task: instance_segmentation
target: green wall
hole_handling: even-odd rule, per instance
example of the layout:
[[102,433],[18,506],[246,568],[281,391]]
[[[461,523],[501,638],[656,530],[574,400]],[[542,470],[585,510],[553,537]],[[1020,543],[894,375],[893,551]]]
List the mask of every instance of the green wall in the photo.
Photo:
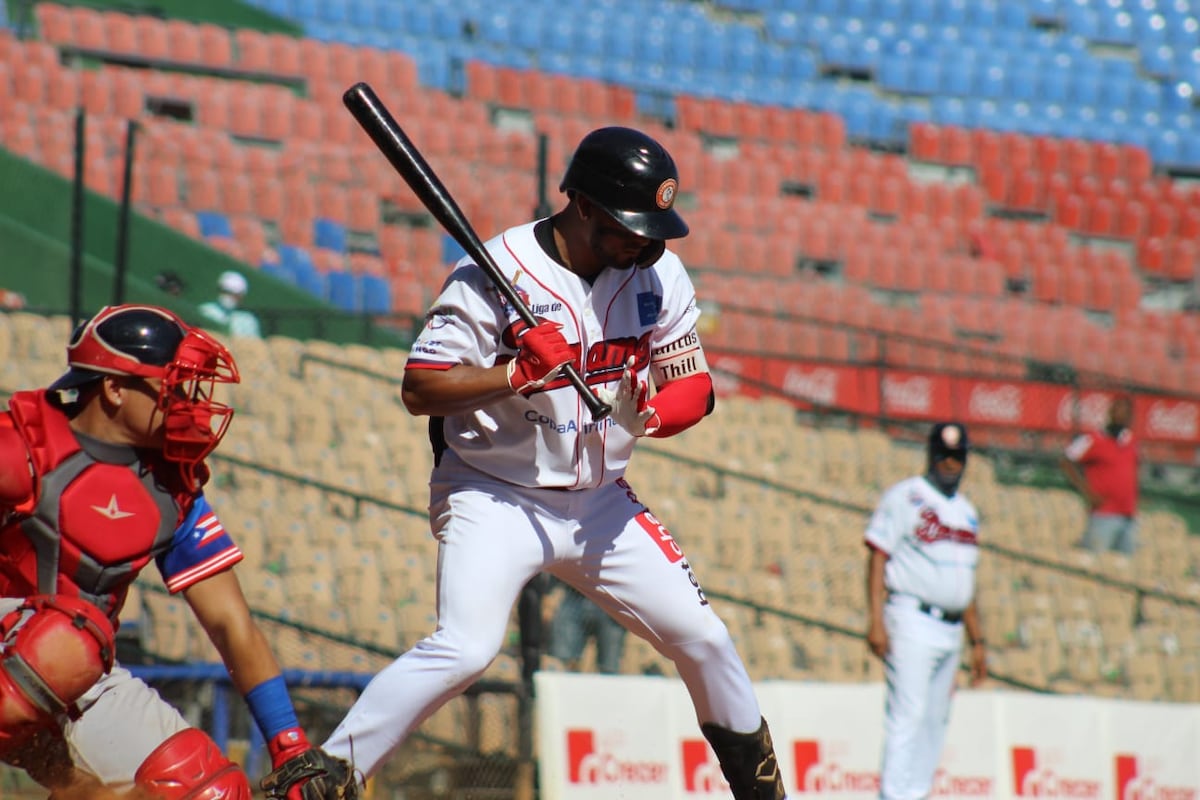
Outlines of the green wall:
[[[186,319],[197,322],[196,305],[215,296],[216,278],[226,269],[236,269],[246,275],[250,285],[246,306],[260,315],[266,334],[395,345],[407,338],[411,325],[406,321],[402,337],[364,317],[341,312],[293,285],[276,280],[151,218],[131,213],[124,301],[154,302],[171,308]],[[22,292],[33,309],[51,313],[70,311],[72,183],[58,175],[0,149],[0,285]],[[112,301],[120,205],[105,196],[85,192],[81,298],[84,314]],[[182,278],[186,287],[180,295],[168,295],[157,288],[155,278],[162,271],[172,271]]]

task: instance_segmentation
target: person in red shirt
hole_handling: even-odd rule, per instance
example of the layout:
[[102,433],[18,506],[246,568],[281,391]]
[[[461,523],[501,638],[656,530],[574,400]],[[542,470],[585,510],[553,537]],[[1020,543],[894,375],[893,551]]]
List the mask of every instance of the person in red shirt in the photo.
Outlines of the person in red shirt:
[[1137,444],[1131,428],[1133,406],[1130,397],[1120,396],[1113,399],[1109,408],[1108,423],[1104,430],[1083,434],[1069,444],[1060,460],[1061,467],[1068,480],[1088,504],[1090,516],[1080,545],[1097,553],[1112,550],[1131,555],[1136,548],[1138,487],[1138,463]]

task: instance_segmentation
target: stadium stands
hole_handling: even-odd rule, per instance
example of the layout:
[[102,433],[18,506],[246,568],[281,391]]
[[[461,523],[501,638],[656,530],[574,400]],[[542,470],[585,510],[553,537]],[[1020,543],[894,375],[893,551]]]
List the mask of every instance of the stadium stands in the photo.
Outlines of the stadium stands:
[[[483,235],[529,218],[538,195],[536,134],[545,134],[550,182],[584,132],[602,124],[638,124],[666,143],[679,161],[691,236],[676,243],[713,318],[706,346],[833,364],[882,364],[892,369],[1023,378],[1030,357],[1101,378],[1194,397],[1200,388],[1200,316],[1182,306],[1196,278],[1200,195],[1187,180],[1200,165],[1200,130],[1191,96],[1200,37],[1183,4],[1014,0],[947,3],[833,0],[591,3],[563,15],[544,1],[472,0],[451,4],[258,0],[257,6],[301,22],[308,38],[38,2],[38,39],[20,40],[0,29],[0,146],[69,177],[75,105],[87,108],[87,185],[114,198],[121,191],[120,152],[128,118],[141,126],[133,199],[142,211],[346,310],[420,315],[444,278],[443,235],[339,105],[342,89],[362,78],[379,90]],[[346,369],[299,364],[303,353],[399,375],[403,352],[365,353],[277,338],[236,345],[247,383],[236,390],[239,414],[222,452],[253,464],[288,467],[300,482],[225,463],[211,494],[246,552],[247,588],[256,607],[400,649],[431,629],[433,546],[422,518],[428,457],[424,426],[396,409],[391,386]],[[714,420],[637,458],[629,477],[663,505],[654,511],[678,532],[709,591],[802,613],[821,624],[805,624],[719,602],[758,679],[879,680],[879,666],[842,628],[861,633],[862,511],[878,489],[916,468],[917,452],[879,432],[797,424],[791,404],[723,394]],[[1195,605],[1154,598],[1156,589],[1195,599],[1200,548],[1177,515],[1153,510],[1143,518],[1143,548],[1131,559],[1083,554],[1070,548],[1085,512],[1073,494],[1002,485],[983,456],[969,478],[991,542],[1013,553],[987,552],[980,572],[982,611],[999,638],[992,669],[1031,686],[1135,698],[1200,701],[1200,623]],[[66,322],[10,313],[0,318],[1,389],[48,382],[57,376]],[[206,657],[177,602],[144,593],[154,650],[170,657]],[[316,643],[285,628],[273,631],[284,651],[309,668],[373,668],[381,659]],[[624,671],[672,670],[653,650],[631,639]],[[485,726],[497,751],[513,750],[511,725]],[[450,739],[462,732],[453,707],[434,726]],[[511,722],[515,711],[495,697],[484,713]],[[670,453],[706,463],[657,469]],[[494,674],[514,669],[507,653]]]

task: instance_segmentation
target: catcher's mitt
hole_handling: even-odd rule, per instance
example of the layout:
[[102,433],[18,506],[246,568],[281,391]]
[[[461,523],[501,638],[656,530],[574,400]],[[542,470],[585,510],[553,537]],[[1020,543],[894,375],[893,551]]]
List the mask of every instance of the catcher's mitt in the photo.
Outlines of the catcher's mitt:
[[346,761],[332,756],[315,747],[297,754],[281,764],[261,780],[260,785],[270,800],[343,800],[358,800],[359,792],[352,766]]

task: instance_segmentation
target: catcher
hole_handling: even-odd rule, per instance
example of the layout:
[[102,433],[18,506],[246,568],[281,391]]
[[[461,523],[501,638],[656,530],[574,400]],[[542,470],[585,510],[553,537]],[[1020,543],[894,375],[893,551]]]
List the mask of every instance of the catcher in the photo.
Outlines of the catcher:
[[209,475],[203,459],[218,445],[234,412],[212,398],[215,385],[239,382],[237,367],[225,346],[163,308],[141,305],[108,306],[77,328],[67,348],[69,369],[47,389],[17,392],[0,418],[0,760],[24,769],[56,798],[98,796],[114,791],[173,800],[250,800],[249,779],[202,730],[193,727],[156,692],[114,661],[113,632],[132,580],[153,560],[170,592],[182,594],[221,657],[267,743],[275,770],[261,782],[269,797],[314,800],[357,797],[352,767],[310,744],[299,724],[275,657],[252,617],[232,567],[243,558],[201,491]]

